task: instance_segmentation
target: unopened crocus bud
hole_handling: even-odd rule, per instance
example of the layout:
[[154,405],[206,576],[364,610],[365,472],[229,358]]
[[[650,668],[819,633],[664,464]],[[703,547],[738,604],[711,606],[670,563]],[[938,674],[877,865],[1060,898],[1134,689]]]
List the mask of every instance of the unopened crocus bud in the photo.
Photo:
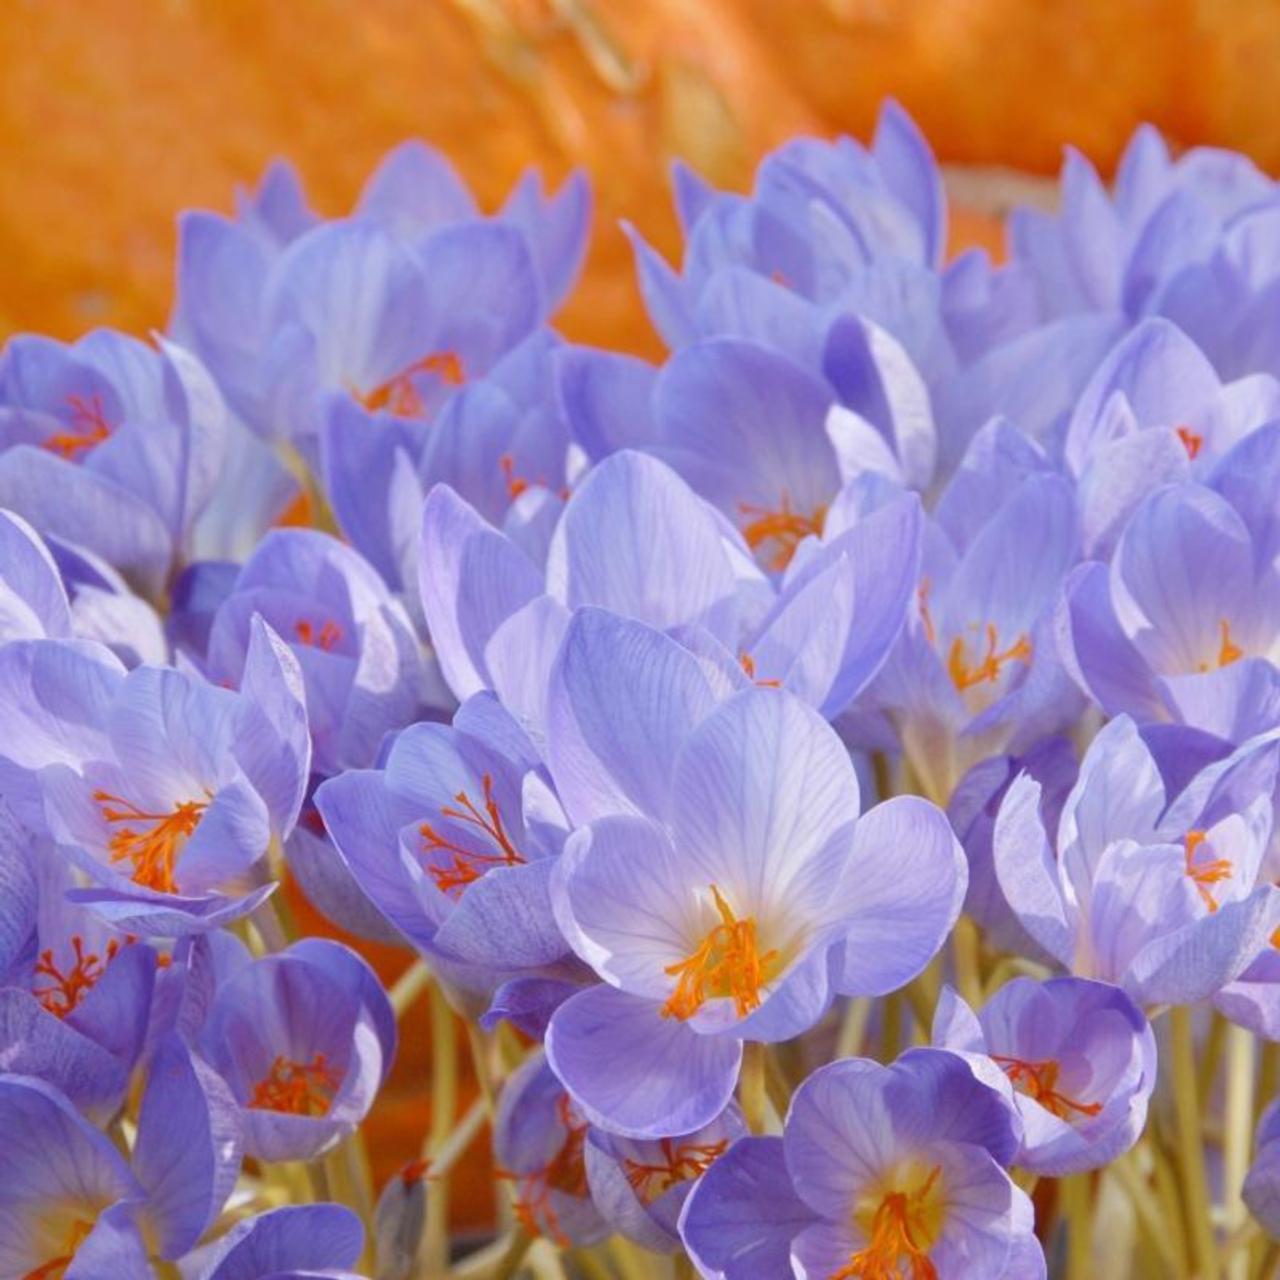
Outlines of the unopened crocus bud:
[[376,1280],[408,1280],[415,1272],[425,1228],[427,1196],[426,1181],[428,1161],[415,1159],[390,1179],[379,1197],[374,1220]]

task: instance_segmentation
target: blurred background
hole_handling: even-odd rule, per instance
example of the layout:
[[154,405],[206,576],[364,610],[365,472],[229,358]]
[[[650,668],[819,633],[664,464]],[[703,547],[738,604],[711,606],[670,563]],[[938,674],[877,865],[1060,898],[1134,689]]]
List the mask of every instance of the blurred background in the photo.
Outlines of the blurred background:
[[[69,338],[103,323],[142,333],[165,324],[170,302],[176,213],[192,205],[230,212],[236,185],[252,182],[276,155],[295,162],[320,213],[342,214],[384,150],[418,135],[446,151],[487,208],[496,207],[523,168],[535,163],[555,182],[576,165],[589,172],[597,197],[594,240],[584,279],[559,321],[572,339],[657,354],[634,287],[629,249],[616,224],[625,216],[670,255],[679,247],[666,176],[677,155],[721,187],[746,187],[762,153],[798,132],[868,136],[882,97],[893,94],[917,119],[946,167],[958,243],[1000,246],[1000,213],[1009,200],[1045,200],[1068,141],[1108,172],[1134,125],[1152,120],[1179,146],[1210,142],[1246,150],[1267,171],[1280,172],[1280,127],[1271,74],[1280,62],[1279,0],[554,0],[4,0],[0,24],[0,336],[31,329]],[[378,1181],[416,1154],[426,1124],[427,1012],[416,1008],[406,1017],[400,1063],[370,1126]],[[454,1220],[461,1232],[489,1219],[492,1171],[480,1143],[458,1173]],[[388,979],[403,967],[404,956],[374,955]],[[309,932],[324,927],[294,896]]]

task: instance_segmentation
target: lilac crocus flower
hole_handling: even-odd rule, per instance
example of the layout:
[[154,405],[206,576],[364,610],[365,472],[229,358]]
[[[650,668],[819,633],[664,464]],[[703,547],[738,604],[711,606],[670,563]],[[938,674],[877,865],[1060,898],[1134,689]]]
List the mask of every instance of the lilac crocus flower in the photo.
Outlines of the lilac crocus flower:
[[[654,633],[639,660],[620,667],[589,633],[577,644],[570,633],[550,699],[550,769],[576,829],[552,871],[552,900],[561,929],[575,951],[604,981],[571,997],[553,1014],[545,1042],[552,1067],[593,1122],[630,1137],[651,1138],[691,1132],[723,1111],[736,1082],[743,1040],[787,1040],[814,1024],[835,994],[878,994],[894,990],[923,968],[954,924],[965,889],[964,858],[941,812],[912,796],[889,801],[858,819],[858,783],[848,752],[830,727],[800,700],[779,689],[747,689],[718,704],[695,657]],[[890,873],[881,852],[888,846],[904,852]],[[599,733],[604,724],[627,727],[610,738]]]
[[[424,509],[420,577],[423,605],[443,675],[459,698],[491,688],[536,739],[541,739],[546,679],[572,610],[594,606],[674,634],[724,669],[729,686],[751,680],[781,684],[833,715],[847,705],[879,669],[902,625],[918,571],[921,519],[917,500],[906,494],[856,528],[824,542],[809,539],[776,588],[752,564],[746,543],[676,473],[655,458],[626,450],[595,466],[569,500],[551,535],[545,571],[443,485],[432,492]],[[477,574],[486,580],[483,593],[474,589]]]
[[56,845],[89,877],[89,887],[72,890],[72,898],[87,903],[125,932],[164,937],[217,926],[251,911],[271,892],[272,885],[253,886],[257,868],[273,841],[286,839],[297,816],[307,778],[310,747],[297,665],[284,645],[259,620],[238,694],[173,669],[142,667],[126,673],[112,654],[98,646],[66,641],[17,641],[0,649],[0,709],[13,736],[4,751],[15,776],[20,817],[35,829],[47,829]]
[[848,1059],[819,1068],[795,1093],[781,1139],[746,1139],[717,1163],[689,1197],[681,1222],[682,1236],[703,1276],[737,1280],[765,1273],[751,1268],[770,1258],[776,1275],[782,1259],[789,1256],[791,1273],[804,1280],[900,1275],[917,1277],[978,1275],[1023,1280],[1045,1275],[1030,1201],[1001,1168],[1016,1154],[1019,1137],[1015,1117],[1000,1093],[981,1083],[961,1057],[937,1049],[912,1050],[888,1067],[863,1059]]
[[549,894],[550,871],[568,826],[532,745],[508,714],[488,695],[479,695],[462,706],[452,726],[428,723],[411,726],[396,737],[380,770],[350,770],[320,785],[315,804],[355,884],[383,916],[457,985],[487,993],[504,977],[553,965],[568,952],[553,918]]
[[494,1153],[499,1176],[514,1183],[516,1217],[530,1235],[543,1235],[562,1247],[594,1244],[609,1234],[610,1228],[593,1202],[585,1158],[589,1124],[539,1053],[535,1053],[516,1070],[503,1088],[494,1122]]
[[943,258],[946,229],[945,196],[935,161],[914,124],[895,103],[884,106],[870,149],[845,136],[833,142],[799,138],[767,156],[758,169],[753,193],[746,197],[713,191],[685,169],[676,170],[676,200],[686,238],[684,262],[678,274],[633,232],[642,295],[654,325],[672,350],[706,337],[727,336],[757,339],[817,367],[825,323],[836,310],[858,311],[895,332],[911,349],[930,355],[940,336],[935,269]]
[[241,569],[232,588],[213,616],[208,643],[208,672],[211,680],[236,686],[240,683],[252,640],[254,617],[260,617],[288,643],[303,675],[313,747],[312,770],[324,775],[372,764],[384,737],[413,720],[422,705],[423,677],[419,643],[405,611],[363,557],[330,536],[313,530],[281,529],[267,535]]
[[1076,680],[1109,715],[1124,711],[1142,722],[1183,722],[1234,743],[1273,727],[1280,704],[1280,677],[1275,663],[1280,626],[1280,578],[1275,567],[1275,453],[1280,424],[1273,424],[1242,439],[1215,467],[1205,483],[1186,481],[1157,489],[1137,508],[1117,543],[1110,565],[1091,561],[1074,572],[1068,583],[1064,625],[1070,636],[1069,656]]
[[[967,500],[944,504],[928,533],[916,605],[887,664],[851,714],[849,732],[860,744],[884,750],[901,749],[923,793],[945,804],[968,767],[997,753],[1024,751],[1049,734],[1067,727],[1078,715],[1079,699],[1061,663],[1053,631],[1053,612],[1065,573],[1076,560],[1078,535],[1074,498],[1070,485],[1061,477],[1033,468],[1002,497],[979,483],[979,475],[960,470],[952,483]],[[981,519],[983,498],[995,503]]]
[[1245,435],[1280,416],[1280,382],[1264,373],[1224,384],[1197,346],[1169,321],[1148,318],[1126,335],[1100,365],[1079,399],[1067,429],[1064,445],[1064,461],[1078,479],[1085,555],[1107,559],[1126,522],[1143,497],[1162,485],[1203,473]]
[[0,1070],[35,1076],[60,1089],[83,1113],[102,1120],[112,1115],[123,1101],[146,1042],[160,955],[149,945],[107,926],[92,910],[67,901],[67,891],[76,884],[67,866],[49,845],[6,823],[0,830],[0,881],[6,889],[4,941],[0,956],[0,1018],[4,1027]]
[[652,1140],[639,1140],[618,1136],[596,1128],[589,1129],[585,1146],[586,1169],[593,1199],[603,1216],[615,1230],[653,1252],[670,1253],[681,1247],[677,1224],[684,1204],[695,1184],[734,1143],[748,1134],[747,1126],[736,1104],[731,1103],[721,1115],[695,1132]]
[[1049,315],[1089,311],[1122,312],[1132,319],[1168,308],[1213,255],[1232,219],[1271,198],[1275,186],[1245,156],[1213,148],[1192,148],[1174,160],[1156,130],[1146,125],[1136,131],[1118,167],[1113,193],[1108,193],[1090,163],[1074,149],[1068,149],[1062,173],[1062,209],[1057,215],[1019,208],[1011,220],[1011,246],[1014,260],[1029,269],[1037,284],[1042,308]]
[[1243,1188],[1244,1199],[1251,1213],[1271,1236],[1280,1236],[1280,1102],[1272,1102],[1263,1113],[1255,1136],[1256,1153]]
[[206,1060],[226,1081],[235,1104],[247,1154],[266,1160],[312,1160],[353,1131],[367,1113],[391,1065],[396,1047],[395,1020],[388,999],[371,968],[350,949],[329,940],[309,938],[267,957],[234,965],[219,986],[196,1039]]
[[130,1161],[106,1136],[90,1126],[61,1093],[43,1082],[23,1075],[0,1075],[0,1130],[7,1138],[0,1151],[0,1275],[13,1278],[58,1277],[62,1280],[94,1280],[107,1274],[127,1280],[150,1280],[150,1252],[168,1261],[185,1256],[214,1221],[232,1190],[239,1171],[241,1152],[233,1105],[222,1081],[173,1037],[161,1042],[151,1062]]
[[1040,1175],[1061,1176],[1103,1166],[1134,1145],[1142,1131],[1156,1077],[1156,1045],[1148,1020],[1123,991],[1108,984],[1067,977],[1040,982],[1020,977],[1004,985],[977,1015],[951,988],[945,988],[934,1017],[933,1044],[993,1064],[1008,1077],[1023,1124],[1023,1140],[1015,1163]]
[[1280,894],[1260,875],[1271,829],[1277,752],[1274,740],[1251,743],[1197,773],[1178,795],[1170,797],[1152,754],[1129,718],[1120,716],[1100,732],[1087,752],[1076,784],[1064,806],[1054,842],[1047,833],[1039,808],[1040,784],[1024,773],[1009,787],[996,820],[993,839],[996,873],[1002,890],[1021,925],[1043,951],[1073,973],[1118,984],[1141,1004],[1187,1004],[1212,996],[1245,971],[1280,923]]
[[0,561],[6,569],[0,584],[0,643],[18,639],[77,637],[96,640],[110,647],[129,666],[142,661],[165,662],[168,650],[161,624],[150,604],[132,593],[122,578],[109,565],[84,550],[57,543],[46,543],[23,518],[0,508]]
[[39,337],[11,339],[0,362],[0,504],[26,518],[38,531],[94,552],[152,594],[162,590],[171,571],[188,556],[191,527],[208,499],[221,467],[224,445],[224,407],[213,381],[193,356],[168,342],[158,350],[125,335],[102,329],[69,346]]

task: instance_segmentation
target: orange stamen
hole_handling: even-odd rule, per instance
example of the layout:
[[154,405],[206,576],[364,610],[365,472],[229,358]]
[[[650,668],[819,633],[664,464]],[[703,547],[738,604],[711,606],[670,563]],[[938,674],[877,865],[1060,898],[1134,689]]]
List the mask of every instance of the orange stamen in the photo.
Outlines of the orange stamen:
[[1217,661],[1219,668],[1227,666],[1243,657],[1243,650],[1231,642],[1230,634],[1230,625],[1226,619],[1221,619],[1220,624],[1221,642]]
[[274,527],[308,527],[312,525],[315,517],[314,505],[308,490],[302,489],[273,521]]
[[513,1206],[518,1221],[527,1233],[534,1236],[544,1234],[561,1248],[567,1248],[571,1243],[563,1231],[550,1199],[552,1190],[576,1198],[586,1198],[589,1194],[585,1162],[585,1142],[588,1126],[586,1122],[575,1123],[567,1094],[562,1094],[557,1103],[557,1116],[565,1131],[565,1138],[551,1159],[540,1169],[528,1174],[519,1174],[503,1169],[496,1170],[497,1177],[517,1182],[519,1194]]
[[108,847],[112,863],[130,860],[133,866],[132,880],[139,885],[164,893],[176,892],[175,865],[182,846],[196,828],[207,806],[205,802],[181,801],[172,812],[165,814],[145,813],[117,796],[99,790],[92,793],[108,823],[151,823],[150,830],[122,827],[111,836]]
[[529,482],[516,474],[514,460],[511,454],[505,453],[499,457],[499,465],[505,479],[510,498],[514,500],[521,496],[529,487]]
[[429,354],[413,362],[387,380],[366,393],[355,392],[355,398],[366,408],[372,411],[385,410],[401,417],[420,417],[426,408],[414,381],[415,377],[425,374],[433,374],[449,386],[460,386],[465,380],[465,370],[457,353],[446,351]]
[[66,460],[75,460],[78,453],[92,449],[109,437],[111,433],[111,426],[106,422],[100,395],[94,394],[89,400],[77,395],[68,396],[68,403],[71,409],[71,431],[58,432],[48,437],[41,443],[41,447],[57,454]]
[[1195,859],[1199,848],[1206,841],[1206,832],[1202,830],[1190,830],[1185,837],[1185,872],[1193,882],[1208,910],[1212,913],[1217,911],[1219,905],[1212,893],[1211,886],[1229,879],[1233,870],[1233,863],[1227,859],[1215,859],[1205,863],[1197,863]]
[[624,1158],[623,1163],[628,1183],[642,1200],[652,1201],[678,1184],[701,1176],[728,1147],[728,1138],[712,1143],[678,1143],[673,1138],[662,1138],[660,1142],[662,1163],[646,1163]]
[[329,652],[340,642],[343,633],[341,627],[333,620],[325,620],[317,632],[311,620],[301,619],[295,623],[295,633],[302,644]]
[[450,865],[429,865],[427,869],[437,888],[446,893],[460,892],[492,866],[524,864],[526,860],[514,846],[504,826],[500,810],[494,798],[492,776],[487,773],[482,776],[484,812],[480,811],[464,790],[453,797],[460,807],[444,806],[440,811],[442,817],[464,823],[484,834],[497,847],[498,853],[487,854],[468,849],[441,835],[426,821],[419,828],[427,853],[442,849],[453,856]]
[[739,664],[744,672],[758,687],[767,688],[780,688],[780,679],[756,679],[756,665],[753,656],[744,650],[739,655]]
[[27,1273],[21,1280],[61,1280],[74,1258],[80,1246],[92,1231],[92,1223],[77,1219],[71,1225],[64,1242],[60,1247],[66,1251],[62,1256],[57,1257]]
[[767,566],[774,571],[782,571],[788,566],[800,542],[809,535],[820,536],[824,527],[826,511],[825,504],[818,506],[811,515],[792,511],[788,497],[784,492],[777,510],[740,503],[739,510],[744,517],[751,517],[743,527],[743,536],[752,550],[758,550],[767,543],[774,543],[774,549]]
[[[48,949],[41,952],[34,971],[37,976],[50,978],[53,984],[32,988],[33,993],[45,1009],[60,1019],[65,1019],[77,1006],[102,976],[107,966],[120,950],[120,940],[109,939],[103,956],[85,952],[83,937],[75,935],[70,939],[75,957],[75,964],[65,972],[55,963],[54,950]],[[125,939],[126,944],[136,941],[131,937]]]
[[912,1194],[894,1190],[883,1197],[873,1217],[868,1244],[850,1257],[848,1264],[832,1275],[828,1280],[938,1280],[938,1272],[926,1253],[928,1197],[941,1171],[935,1166],[922,1186]]
[[992,1059],[1002,1067],[1014,1087],[1034,1100],[1060,1119],[1070,1120],[1073,1114],[1086,1117],[1098,1114],[1102,1108],[1102,1103],[1083,1103],[1073,1100],[1056,1089],[1061,1065],[1055,1060],[1033,1061],[993,1054]]
[[958,636],[953,640],[948,656],[948,671],[956,688],[962,692],[981,683],[997,681],[1004,664],[1011,661],[1031,662],[1032,646],[1026,635],[1021,635],[1006,650],[998,651],[998,632],[993,624],[987,624],[986,631],[987,650],[976,666],[969,666],[967,643],[963,636]]
[[283,1056],[276,1057],[267,1076],[257,1083],[248,1104],[250,1108],[268,1110],[302,1116],[317,1117],[326,1115],[340,1081],[329,1068],[324,1054],[316,1053],[309,1063],[301,1063]]
[[738,1017],[744,1017],[760,1006],[760,991],[777,969],[778,951],[759,953],[755,918],[738,920],[716,886],[712,884],[711,891],[721,922],[713,927],[694,951],[684,960],[665,968],[664,972],[677,978],[676,988],[661,1010],[662,1016],[686,1020],[694,1015],[709,998],[732,998]]
[[1184,425],[1176,428],[1176,433],[1191,460],[1195,460],[1200,452],[1203,445],[1203,436],[1195,432],[1189,427]]

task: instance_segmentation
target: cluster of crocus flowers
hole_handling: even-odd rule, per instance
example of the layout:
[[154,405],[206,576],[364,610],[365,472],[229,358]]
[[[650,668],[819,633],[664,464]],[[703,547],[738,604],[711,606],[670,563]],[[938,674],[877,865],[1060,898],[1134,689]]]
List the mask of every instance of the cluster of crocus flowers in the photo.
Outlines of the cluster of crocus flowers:
[[[320,219],[288,166],[276,165],[231,215],[183,215],[173,319],[164,337],[11,338],[0,358],[0,1280],[559,1275],[727,1280],[1023,1280],[1088,1274],[1097,1258],[1134,1277],[1258,1280],[1275,1269],[1280,1203],[1275,1043],[1280,1041],[1280,270],[1280,193],[1241,157],[1199,150],[1174,158],[1149,129],[1138,132],[1109,188],[1072,152],[1057,213],[1014,211],[1006,261],[947,250],[945,190],[927,145],[903,111],[887,105],[871,142],[795,140],[764,159],[749,194],[722,193],[676,166],[682,261],[672,266],[632,233],[642,297],[669,353],[659,362],[567,343],[550,326],[583,257],[591,206],[580,176],[548,195],[533,175],[485,214],[440,154],[410,142],[384,160],[348,217]],[[415,1155],[389,1174],[368,1123],[401,1042],[418,1039],[421,992],[430,998],[431,1072],[412,1081]],[[450,1178],[487,1129],[495,1157],[493,1238],[449,1240]],[[373,942],[405,963],[389,992],[360,951]],[[298,893],[341,938],[298,935]],[[459,1081],[458,1014],[466,1021],[475,1091]]]

